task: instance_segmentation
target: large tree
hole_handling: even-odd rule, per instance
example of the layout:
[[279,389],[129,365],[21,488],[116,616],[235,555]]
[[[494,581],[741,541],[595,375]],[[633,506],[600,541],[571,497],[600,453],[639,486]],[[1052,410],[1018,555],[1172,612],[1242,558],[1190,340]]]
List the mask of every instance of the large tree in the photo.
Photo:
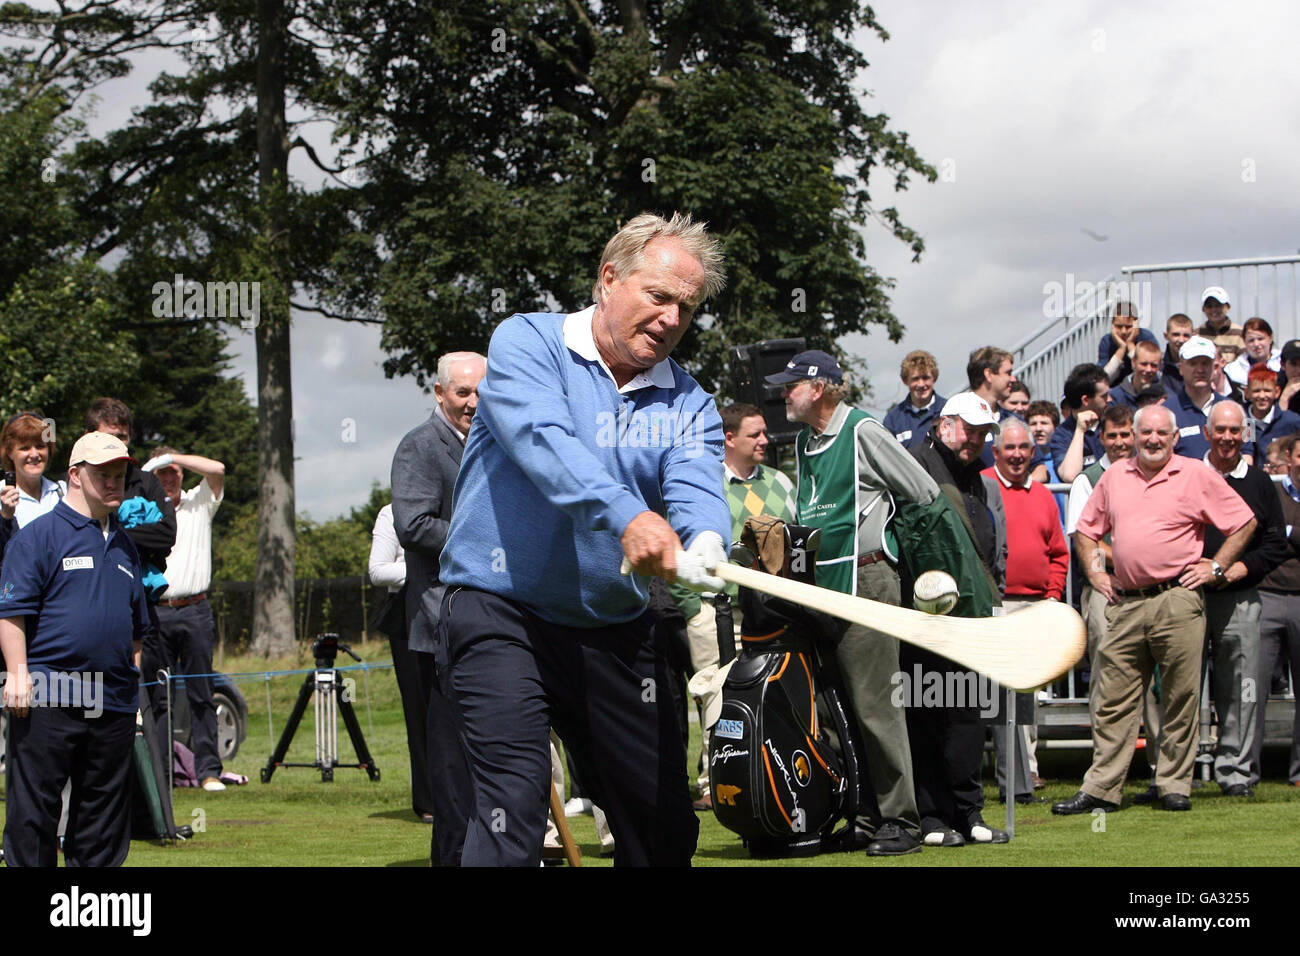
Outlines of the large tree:
[[868,62],[852,40],[856,33],[888,38],[868,6],[848,0],[698,0],[617,2],[472,0],[345,2],[322,3],[319,26],[334,35],[368,40],[336,45],[330,67],[333,87],[322,82],[316,96],[340,121],[338,133],[363,176],[359,229],[337,252],[331,293],[341,309],[384,317],[385,370],[430,384],[437,355],[452,348],[483,347],[496,323],[509,311],[582,307],[589,299],[601,245],[619,223],[644,210],[692,212],[723,237],[729,260],[729,285],[687,334],[677,354],[709,388],[726,388],[727,345],[796,334],[829,348],[843,335],[879,325],[896,340],[902,328],[888,307],[889,280],[867,265],[862,227],[874,216],[919,256],[923,241],[890,209],[873,202],[867,180],[876,171],[903,189],[912,173],[935,176],[885,116],[868,113],[855,86]]
[[[74,164],[88,179],[81,213],[91,228],[84,244],[87,256],[117,256],[132,328],[168,338],[195,316],[148,317],[153,285],[178,273],[201,282],[255,283],[260,289],[260,313],[236,318],[255,332],[258,377],[257,470],[260,509],[253,647],[267,654],[283,653],[293,642],[294,516],[292,404],[290,377],[290,297],[296,275],[310,273],[310,264],[290,262],[303,196],[287,177],[291,128],[286,120],[286,96],[291,83],[310,84],[318,73],[314,48],[294,35],[294,5],[283,0],[117,0],[82,0],[47,11],[12,3],[0,8],[0,25],[29,43],[8,56],[12,73],[24,73],[33,88],[59,90],[71,101],[130,68],[125,55],[142,49],[173,50],[187,66],[183,75],[161,74],[151,85],[153,102],[137,110],[128,125],[78,147]],[[316,215],[310,229],[337,236],[337,224]],[[308,242],[308,258],[320,248]]]
[[89,180],[80,172],[69,145],[85,131],[62,88],[50,86],[35,96],[19,71],[0,91],[0,246],[0,402],[0,418],[22,409],[37,409],[54,422],[54,437],[62,447],[50,469],[56,473],[82,426],[84,411],[92,398],[109,393],[126,401],[136,415],[136,441],[147,456],[151,442],[163,441],[228,462],[225,519],[256,495],[254,415],[240,382],[228,376],[227,335],[216,325],[188,322],[160,323],[136,304],[150,274],[163,266],[129,258],[110,272],[82,253],[96,227],[82,217]]
[[[881,326],[893,338],[902,332],[887,303],[891,281],[868,266],[862,229],[874,216],[919,255],[922,241],[868,191],[873,171],[903,189],[910,175],[935,176],[885,116],[868,113],[856,88],[867,61],[852,41],[855,34],[886,36],[869,7],[850,0],[617,0],[62,0],[52,13],[5,3],[0,24],[32,42],[3,59],[28,73],[33,97],[60,88],[71,101],[130,67],[125,55],[147,47],[172,49],[183,57],[185,71],[156,78],[151,99],[126,126],[76,150],[76,167],[87,181],[79,216],[92,226],[83,254],[119,258],[121,294],[140,312],[148,301],[147,283],[179,273],[202,279],[262,282],[262,314],[257,328],[261,502],[257,647],[273,653],[290,636],[294,546],[288,303],[344,318],[383,321],[387,371],[430,384],[437,355],[452,348],[484,347],[496,323],[510,311],[586,305],[601,245],[618,223],[645,209],[688,211],[712,224],[730,256],[729,285],[696,322],[677,353],[708,388],[724,386],[727,344],[796,334],[829,348],[845,333]],[[321,160],[289,118],[330,123],[340,157]],[[311,190],[289,179],[287,157],[296,148],[331,178]]]

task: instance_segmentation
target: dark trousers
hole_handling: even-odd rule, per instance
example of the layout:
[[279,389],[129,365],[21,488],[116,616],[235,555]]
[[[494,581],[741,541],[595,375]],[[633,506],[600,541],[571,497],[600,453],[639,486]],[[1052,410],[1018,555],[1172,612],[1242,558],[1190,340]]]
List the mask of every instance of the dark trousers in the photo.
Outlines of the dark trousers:
[[[924,833],[947,827],[967,834],[971,826],[981,820],[984,803],[981,776],[984,730],[978,703],[966,701],[967,706],[956,706],[953,701],[941,700],[941,706],[926,706],[918,689],[913,689],[913,701],[921,705],[906,707],[906,719],[918,809]],[[945,689],[952,685],[946,675],[968,675],[968,670],[943,657],[903,643],[900,648],[900,666],[904,674],[913,675],[916,663],[921,665],[923,674],[940,674]],[[963,686],[971,687],[968,679]]]
[[407,640],[403,637],[394,638],[390,636],[389,643],[404,714],[409,755],[412,793],[412,808],[416,814],[433,814],[434,801],[430,777],[428,745],[428,698],[421,681],[415,653],[410,650]]
[[460,712],[441,686],[434,654],[412,652],[421,692],[427,701],[424,721],[426,744],[426,761],[432,812],[434,819],[430,857],[437,866],[460,867],[467,826],[474,804],[473,789],[469,760],[464,750]]
[[[215,636],[215,625],[210,605],[206,599],[197,603],[180,607],[157,606],[156,610],[163,652],[173,668],[173,675],[208,675],[213,672],[212,659]],[[212,678],[207,676],[185,676],[184,689],[189,704],[192,747],[194,754],[196,775],[200,781],[212,777],[220,778],[223,769],[220,757]]]
[[62,788],[71,779],[71,793],[64,851],[67,866],[119,866],[127,856],[130,841],[132,748],[135,728],[134,715],[107,711],[92,719],[76,708],[32,708],[24,719],[10,715],[9,772],[3,845],[8,866],[56,866]]
[[450,683],[464,720],[465,741],[473,772],[475,804],[465,841],[463,865],[536,866],[540,860],[550,789],[549,728],[554,727],[571,754],[593,801],[605,811],[616,843],[614,865],[689,865],[698,837],[698,822],[691,807],[680,728],[667,682],[671,679],[649,615],[623,624],[583,629],[549,624],[509,600],[482,591],[452,587],[444,598],[441,618],[450,658]]

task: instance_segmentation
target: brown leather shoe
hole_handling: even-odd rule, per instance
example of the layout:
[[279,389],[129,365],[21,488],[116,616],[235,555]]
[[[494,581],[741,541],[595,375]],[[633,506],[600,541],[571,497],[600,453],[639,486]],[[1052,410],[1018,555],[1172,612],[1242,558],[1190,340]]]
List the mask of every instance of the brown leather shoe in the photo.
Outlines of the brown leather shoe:
[[698,799],[692,802],[692,809],[698,812],[712,811],[713,809],[711,794],[705,793]]

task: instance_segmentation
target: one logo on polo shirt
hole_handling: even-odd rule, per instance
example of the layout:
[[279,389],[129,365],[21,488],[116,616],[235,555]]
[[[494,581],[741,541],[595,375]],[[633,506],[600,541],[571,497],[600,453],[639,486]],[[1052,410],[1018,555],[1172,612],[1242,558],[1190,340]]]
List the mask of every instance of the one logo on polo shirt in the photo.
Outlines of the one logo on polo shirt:
[[94,569],[94,560],[93,556],[85,555],[87,556],[80,556],[64,558],[62,562],[62,567],[64,571],[87,569]]
[[133,580],[134,580],[134,574],[127,568],[119,563],[116,567],[120,570]]
[[14,588],[13,582],[6,582],[0,590],[0,602],[7,601]]

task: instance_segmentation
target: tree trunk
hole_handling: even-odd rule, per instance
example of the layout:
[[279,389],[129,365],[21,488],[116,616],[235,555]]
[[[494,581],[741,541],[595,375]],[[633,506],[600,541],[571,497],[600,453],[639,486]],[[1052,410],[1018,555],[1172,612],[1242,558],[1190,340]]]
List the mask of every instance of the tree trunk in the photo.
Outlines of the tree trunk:
[[288,253],[287,176],[288,143],[285,110],[285,52],[287,21],[284,0],[258,0],[259,45],[257,63],[257,141],[259,172],[259,199],[262,211],[261,240],[263,291],[255,335],[258,385],[258,471],[260,480],[258,550],[255,583],[252,648],[266,657],[294,650],[295,511],[289,298],[291,287]]

